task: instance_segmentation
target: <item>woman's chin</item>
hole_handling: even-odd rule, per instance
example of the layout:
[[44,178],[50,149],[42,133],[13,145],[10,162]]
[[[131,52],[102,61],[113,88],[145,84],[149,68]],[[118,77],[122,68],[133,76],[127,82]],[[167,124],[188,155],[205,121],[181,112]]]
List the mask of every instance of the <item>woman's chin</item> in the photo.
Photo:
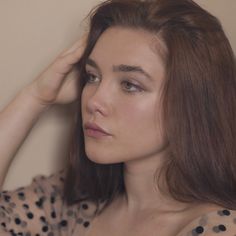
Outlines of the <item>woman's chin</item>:
[[86,153],[87,156],[89,160],[95,163],[100,164],[111,164],[120,163],[120,161],[111,160],[113,159],[111,157],[107,157],[103,155],[99,155],[96,153],[97,154]]

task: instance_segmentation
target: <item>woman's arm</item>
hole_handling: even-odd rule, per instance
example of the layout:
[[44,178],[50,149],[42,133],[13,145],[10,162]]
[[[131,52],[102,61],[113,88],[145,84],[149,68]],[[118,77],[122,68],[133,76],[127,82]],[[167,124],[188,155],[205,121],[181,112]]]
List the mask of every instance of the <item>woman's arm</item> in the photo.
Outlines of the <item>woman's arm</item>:
[[22,89],[17,95],[0,113],[0,186],[2,186],[4,179],[9,168],[10,164],[14,157],[17,151],[24,141],[33,126],[36,122],[39,117],[48,106],[40,104],[37,100],[33,99],[34,98],[30,96]]
[[76,100],[78,96],[77,91],[77,77],[65,79],[72,70],[74,65],[80,58],[84,48],[87,37],[87,35],[85,35],[69,49],[59,55],[54,62],[31,83],[21,90],[17,95],[0,113],[0,190],[10,165],[17,151],[24,141],[31,129],[42,113],[54,104],[61,104],[70,103]]

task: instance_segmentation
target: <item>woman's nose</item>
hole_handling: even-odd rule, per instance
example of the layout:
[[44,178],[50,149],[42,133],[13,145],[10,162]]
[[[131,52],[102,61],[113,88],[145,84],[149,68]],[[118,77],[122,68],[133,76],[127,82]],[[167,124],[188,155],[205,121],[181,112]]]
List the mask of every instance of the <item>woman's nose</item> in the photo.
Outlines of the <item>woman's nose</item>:
[[110,88],[109,90],[108,86],[103,86],[100,84],[93,93],[89,96],[87,101],[86,108],[89,113],[94,114],[97,112],[103,115],[104,116],[108,115],[110,108],[111,97]]

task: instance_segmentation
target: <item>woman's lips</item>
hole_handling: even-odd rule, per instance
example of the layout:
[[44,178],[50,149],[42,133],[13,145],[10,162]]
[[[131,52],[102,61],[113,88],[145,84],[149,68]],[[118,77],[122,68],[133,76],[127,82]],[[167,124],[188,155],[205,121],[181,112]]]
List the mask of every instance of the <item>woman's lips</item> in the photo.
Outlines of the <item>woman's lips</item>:
[[106,136],[110,136],[110,135],[105,133],[98,130],[88,128],[86,129],[85,130],[85,135],[92,137],[98,138]]
[[110,134],[103,129],[98,125],[95,123],[90,122],[86,122],[84,126],[85,130],[85,134],[88,136],[95,137],[100,137],[109,136],[112,134]]

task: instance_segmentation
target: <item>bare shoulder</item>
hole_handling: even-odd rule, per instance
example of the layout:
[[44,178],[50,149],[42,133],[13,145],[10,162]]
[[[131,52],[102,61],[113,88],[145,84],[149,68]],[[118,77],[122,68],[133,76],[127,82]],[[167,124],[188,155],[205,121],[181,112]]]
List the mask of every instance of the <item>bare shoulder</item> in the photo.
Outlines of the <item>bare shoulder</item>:
[[223,236],[235,236],[236,234],[236,210],[222,209],[220,210],[219,210],[207,213],[195,219],[185,226],[177,236],[216,236],[219,234]]

